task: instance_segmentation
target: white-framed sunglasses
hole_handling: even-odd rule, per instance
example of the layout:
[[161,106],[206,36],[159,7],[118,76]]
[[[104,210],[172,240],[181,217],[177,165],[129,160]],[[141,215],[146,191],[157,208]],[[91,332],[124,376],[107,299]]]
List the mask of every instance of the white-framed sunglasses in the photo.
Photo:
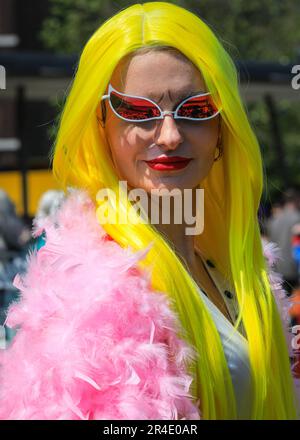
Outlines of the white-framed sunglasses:
[[112,111],[120,118],[129,122],[143,122],[152,120],[163,119],[165,115],[173,115],[174,119],[181,119],[199,121],[208,120],[216,116],[220,113],[221,109],[217,109],[211,97],[211,93],[203,93],[188,97],[179,103],[174,111],[164,111],[153,101],[151,99],[139,96],[125,94],[118,91],[109,83],[108,90],[108,94],[102,96],[101,101],[108,99]]

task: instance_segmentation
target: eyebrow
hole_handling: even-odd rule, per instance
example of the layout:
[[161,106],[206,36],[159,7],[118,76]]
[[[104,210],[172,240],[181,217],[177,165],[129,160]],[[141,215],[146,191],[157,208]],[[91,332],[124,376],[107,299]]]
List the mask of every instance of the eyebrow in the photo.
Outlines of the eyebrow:
[[[197,90],[199,91],[195,90],[197,91],[187,92],[183,92],[178,95],[178,100],[182,100],[198,94],[207,93],[203,90]],[[169,93],[170,99],[171,97]]]
[[[183,100],[195,95],[206,93],[207,93],[206,91],[202,90],[194,91],[190,92],[184,91],[182,92],[177,95],[176,103],[178,103]],[[156,100],[154,95],[150,94],[149,98],[153,100],[159,104],[164,96],[164,92],[158,100]],[[172,99],[171,94],[172,93],[168,92],[170,99]]]

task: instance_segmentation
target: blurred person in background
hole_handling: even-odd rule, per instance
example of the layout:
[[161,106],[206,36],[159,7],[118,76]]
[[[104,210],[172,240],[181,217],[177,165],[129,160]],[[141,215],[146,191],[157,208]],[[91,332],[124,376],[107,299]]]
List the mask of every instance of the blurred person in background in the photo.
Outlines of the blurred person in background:
[[18,298],[18,290],[13,286],[12,281],[17,273],[23,273],[25,269],[25,256],[27,251],[31,236],[30,230],[16,213],[15,206],[6,192],[0,189],[0,307],[1,345],[5,344],[5,339],[10,340],[12,335],[11,331],[3,327],[7,309],[10,303]]
[[[55,190],[47,190],[41,197],[39,201],[37,210],[36,215],[33,221],[33,225],[38,231],[41,227],[43,230],[43,223],[47,217],[51,219],[51,220],[55,220],[55,215],[58,210],[61,206],[65,198],[65,194],[63,191]],[[45,241],[45,232],[41,233],[36,239],[34,246],[36,249],[40,249],[44,245]]]
[[5,251],[18,251],[22,250],[24,246],[28,243],[31,237],[30,230],[21,219],[17,216],[15,206],[6,193],[6,192],[0,189],[0,246],[1,260],[5,254]]
[[295,189],[289,189],[284,194],[282,210],[277,211],[277,209],[268,222],[267,228],[269,239],[278,245],[281,251],[281,258],[277,263],[276,268],[282,275],[284,279],[284,287],[289,295],[298,283],[298,276],[297,265],[293,257],[292,246],[292,229],[295,224],[300,222],[299,202],[300,198],[299,192]]
[[[20,218],[16,215],[15,206],[4,191],[1,192],[3,202],[0,206],[1,219],[0,220],[0,238],[4,251],[1,258],[0,277],[0,325],[3,326],[0,337],[2,340],[2,347],[11,341],[16,332],[8,327],[4,325],[7,309],[11,302],[19,299],[18,290],[13,284],[13,281],[17,273],[26,273],[27,265],[26,255],[28,251],[38,250],[45,244],[45,234],[43,233],[36,238],[32,237],[30,229],[26,227]],[[64,195],[63,191],[53,190],[49,190],[42,195],[39,201],[35,218],[33,220],[33,225],[35,229],[42,228],[43,222],[47,217],[53,219],[57,210],[59,209],[64,199]]]
[[[300,332],[296,330],[300,328],[300,223],[296,223],[292,229],[292,243],[293,257],[296,263],[298,271],[298,283],[297,287],[293,291],[291,297],[291,305],[289,309],[289,312],[291,320],[291,327],[293,327],[293,333],[296,334]],[[295,344],[293,348],[294,352],[294,357],[293,370],[294,376],[300,379],[300,347]]]

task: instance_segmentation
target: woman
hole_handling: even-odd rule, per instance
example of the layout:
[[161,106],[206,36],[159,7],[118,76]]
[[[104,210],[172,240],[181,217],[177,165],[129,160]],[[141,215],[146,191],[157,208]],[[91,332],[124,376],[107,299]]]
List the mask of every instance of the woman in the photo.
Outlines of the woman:
[[[131,419],[146,418],[261,419],[296,419],[296,405],[284,332],[270,285],[259,233],[257,214],[263,183],[262,162],[259,148],[239,96],[237,75],[233,62],[209,27],[188,10],[163,2],[150,2],[129,7],[105,22],[89,40],[82,53],[75,79],[63,112],[54,152],[53,171],[64,187],[71,186],[85,190],[73,193],[59,214],[55,224],[45,223],[47,243],[31,261],[27,277],[17,282],[24,300],[10,311],[7,324],[21,327],[14,343],[3,359],[2,418],[110,418]],[[141,203],[138,210],[133,209],[133,199],[128,197],[129,191],[138,190],[150,199],[151,191],[177,189],[194,215],[199,208],[199,189],[204,190],[204,230],[190,236],[186,231],[189,221],[177,222],[175,209],[167,225],[160,219],[154,224],[145,221],[146,206]],[[154,198],[146,215],[163,211],[163,198]],[[130,221],[121,222],[120,217],[130,211]],[[9,367],[13,363],[21,366],[11,374]],[[120,181],[127,183],[126,190],[120,190]],[[106,199],[100,190],[111,190]]]

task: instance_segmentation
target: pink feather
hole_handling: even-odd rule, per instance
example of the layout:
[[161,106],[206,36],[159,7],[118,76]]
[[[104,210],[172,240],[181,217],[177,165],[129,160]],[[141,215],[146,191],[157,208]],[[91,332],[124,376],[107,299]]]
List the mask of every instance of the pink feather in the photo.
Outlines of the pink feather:
[[148,276],[142,273],[136,264],[145,256],[148,249],[135,253],[122,249],[116,242],[106,239],[106,233],[97,223],[94,205],[83,192],[76,192],[68,198],[60,212],[55,223],[46,222],[37,229],[45,228],[47,238],[45,246],[30,256],[28,271],[25,277],[16,277],[15,286],[21,290],[22,300],[10,307],[6,325],[20,328],[10,347],[1,353],[0,419],[199,419],[199,411],[190,394],[192,379],[187,373],[187,362],[193,359],[194,351],[178,338],[179,321],[172,309],[170,301],[165,294],[151,290]]

